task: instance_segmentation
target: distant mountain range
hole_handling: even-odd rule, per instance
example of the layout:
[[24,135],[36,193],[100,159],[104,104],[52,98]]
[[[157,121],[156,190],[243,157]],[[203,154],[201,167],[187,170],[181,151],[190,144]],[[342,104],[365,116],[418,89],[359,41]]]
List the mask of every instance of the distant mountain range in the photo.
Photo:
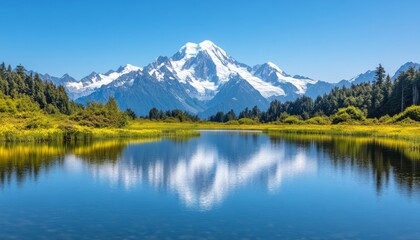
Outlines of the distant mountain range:
[[[361,74],[349,80],[342,80],[335,84],[298,75],[289,75],[273,63],[269,62],[260,65],[250,66],[239,62],[229,55],[222,49],[210,41],[204,41],[200,43],[188,43],[171,57],[160,56],[155,61],[144,67],[137,67],[129,64],[103,74],[94,72],[78,81],[67,74],[60,77],[54,77],[47,74],[40,75],[42,79],[51,81],[55,84],[65,86],[70,98],[82,103],[89,101],[105,101],[111,96],[115,97],[121,109],[130,108],[140,115],[146,115],[151,108],[155,107],[162,110],[179,109],[206,117],[218,111],[228,111],[232,109],[238,112],[247,107],[252,107],[256,105],[261,109],[266,109],[272,100],[277,99],[282,101],[293,100],[304,94],[313,98],[328,92],[336,86],[346,86],[374,80],[375,71],[371,70]],[[420,68],[420,64],[409,62],[400,67],[393,77],[394,80],[400,72],[406,70],[411,66]]]

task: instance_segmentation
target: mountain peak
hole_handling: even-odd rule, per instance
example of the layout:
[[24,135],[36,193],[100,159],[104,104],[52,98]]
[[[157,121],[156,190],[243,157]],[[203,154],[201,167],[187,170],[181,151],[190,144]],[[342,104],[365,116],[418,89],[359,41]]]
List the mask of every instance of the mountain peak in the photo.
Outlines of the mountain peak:
[[271,68],[281,73],[283,73],[283,70],[281,69],[275,64],[271,62],[267,62],[266,64]]
[[205,40],[201,42],[198,45],[203,49],[219,48],[218,46],[211,41],[209,40]]
[[70,76],[70,75],[66,73],[60,78],[65,79],[72,79],[74,78]]
[[129,72],[142,70],[142,68],[129,64],[124,65],[126,66],[120,66],[117,71],[118,72],[127,72],[127,73]]
[[195,43],[189,42],[182,46],[179,51],[175,54],[173,58],[177,60],[184,58],[188,59],[191,58],[195,57],[201,52],[205,52],[210,55],[215,55],[222,58],[228,58],[228,56],[226,52],[221,48],[209,40],[205,40],[199,43]]

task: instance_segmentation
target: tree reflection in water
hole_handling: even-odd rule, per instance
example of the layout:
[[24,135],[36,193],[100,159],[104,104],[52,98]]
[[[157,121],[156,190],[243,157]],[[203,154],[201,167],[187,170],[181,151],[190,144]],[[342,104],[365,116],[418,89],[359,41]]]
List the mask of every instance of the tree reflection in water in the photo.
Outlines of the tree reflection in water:
[[283,135],[271,136],[271,140],[276,143],[283,141],[293,144],[299,144],[308,148],[312,145],[316,147],[317,151],[325,153],[336,168],[341,168],[349,167],[360,175],[371,177],[375,180],[376,190],[379,194],[388,185],[391,178],[395,179],[396,183],[409,194],[420,189],[420,153],[413,152],[406,148],[406,144],[412,144],[400,140],[384,139],[379,139],[363,137],[350,137],[336,136],[314,135],[290,134],[281,134]]
[[400,189],[409,194],[420,189],[420,169],[415,153],[405,151],[404,144],[397,141],[366,138],[324,136],[320,135],[301,135],[285,134],[269,136],[255,133],[241,134],[231,132],[229,133],[204,133],[201,137],[188,141],[150,139],[139,142],[117,141],[96,142],[76,145],[32,144],[0,145],[0,187],[12,182],[21,184],[27,181],[37,181],[39,174],[47,174],[54,167],[59,169],[69,167],[77,161],[87,168],[89,173],[95,178],[129,189],[143,184],[154,188],[176,193],[187,206],[203,209],[209,209],[221,202],[234,190],[252,185],[261,185],[271,192],[279,189],[283,181],[302,175],[314,173],[321,164],[327,164],[338,170],[349,168],[359,176],[373,178],[376,184],[376,192],[381,193],[393,178]]

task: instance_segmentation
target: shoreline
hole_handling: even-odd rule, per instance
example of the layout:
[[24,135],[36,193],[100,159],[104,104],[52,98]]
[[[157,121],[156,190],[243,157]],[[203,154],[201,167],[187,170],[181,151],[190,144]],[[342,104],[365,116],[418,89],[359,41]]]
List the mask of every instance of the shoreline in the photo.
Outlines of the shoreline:
[[251,132],[256,132],[260,131],[264,133],[273,134],[284,133],[347,136],[371,137],[378,138],[399,139],[409,141],[420,145],[420,124],[400,125],[396,124],[380,125],[349,124],[327,125],[295,124],[255,124],[251,125],[239,124],[231,124],[207,122],[185,122],[169,123],[147,120],[132,120],[127,127],[119,128],[95,128],[75,125],[63,127],[61,126],[56,126],[49,128],[23,129],[10,123],[0,129],[0,142],[43,142],[78,141],[112,139],[151,138],[189,137],[199,136],[201,131],[232,131],[241,130]]

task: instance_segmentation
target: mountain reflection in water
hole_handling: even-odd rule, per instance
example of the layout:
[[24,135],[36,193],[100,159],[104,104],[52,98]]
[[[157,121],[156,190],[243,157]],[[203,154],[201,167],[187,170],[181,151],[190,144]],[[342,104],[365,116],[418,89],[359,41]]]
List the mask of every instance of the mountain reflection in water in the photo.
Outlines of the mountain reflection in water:
[[[118,162],[92,166],[91,171],[94,176],[102,180],[106,180],[112,185],[120,184],[128,189],[144,183],[157,188],[161,188],[175,192],[187,206],[209,209],[215,204],[220,202],[232,191],[239,187],[257,183],[266,186],[268,191],[274,191],[279,188],[283,180],[297,175],[316,171],[316,162],[298,148],[293,154],[286,154],[285,149],[269,143],[260,144],[245,154],[239,154],[234,152],[230,155],[219,151],[220,147],[229,148],[235,147],[238,139],[222,146],[215,146],[200,142],[177,146],[186,149],[178,152],[183,154],[164,154],[164,156],[152,155],[153,157],[146,158],[131,156],[122,158],[123,160]],[[147,152],[148,145],[131,146]],[[172,144],[167,141],[160,144]],[[127,152],[129,155],[130,147]]]
[[203,210],[210,209],[221,203],[232,193],[243,188],[255,186],[270,192],[274,192],[280,189],[283,182],[292,181],[293,177],[304,176],[311,174],[318,174],[317,170],[322,166],[327,166],[338,171],[351,171],[362,177],[368,177],[374,182],[378,193],[387,188],[392,178],[404,194],[419,193],[420,179],[420,167],[417,160],[410,160],[399,148],[390,148],[369,138],[353,138],[306,135],[284,135],[272,136],[256,133],[224,132],[203,132],[201,136],[187,141],[162,140],[154,139],[138,142],[115,141],[90,143],[77,146],[37,145],[0,145],[0,187],[4,187],[11,183],[23,184],[27,181],[37,181],[39,174],[48,174],[51,168],[63,168],[75,171],[87,171],[93,179],[106,183],[113,187],[121,187],[128,191],[141,187],[149,187],[166,192],[175,193],[186,206]]

